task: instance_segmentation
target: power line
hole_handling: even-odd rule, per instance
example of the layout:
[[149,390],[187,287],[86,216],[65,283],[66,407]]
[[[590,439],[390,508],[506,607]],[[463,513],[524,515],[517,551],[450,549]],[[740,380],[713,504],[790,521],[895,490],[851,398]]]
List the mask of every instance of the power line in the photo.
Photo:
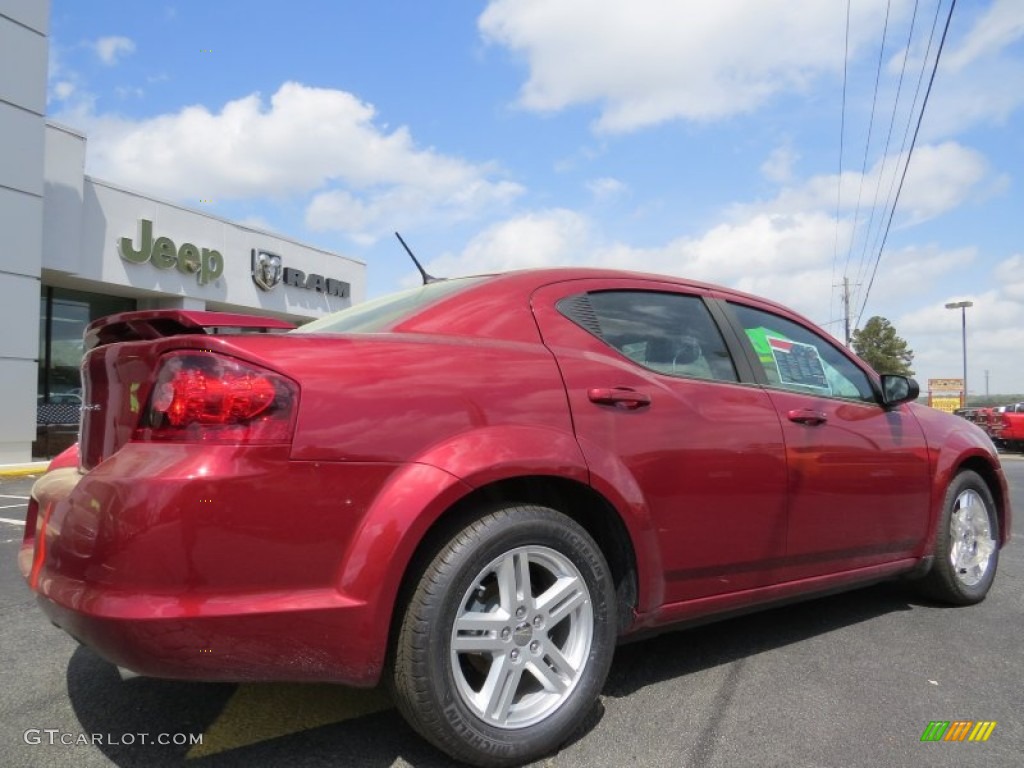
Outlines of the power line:
[[[903,135],[897,158],[903,157],[910,135],[910,131],[925,75],[940,15],[943,0],[937,0],[927,43],[921,62],[921,66],[915,89],[913,100],[908,111]],[[892,173],[885,203],[882,207],[883,211],[888,210],[892,201],[897,179],[900,174],[897,161]],[[867,277],[867,271],[869,260],[865,257],[861,261],[857,274],[858,284],[863,284]],[[879,227],[869,252],[874,252],[879,245],[883,230],[880,219]]]
[[[845,119],[847,88],[849,52],[849,37],[851,0],[847,0],[844,52],[842,100],[839,145],[839,155],[837,181],[836,222],[832,268],[832,281],[835,288],[836,268],[838,262],[842,181],[845,127]],[[829,315],[831,324],[832,308],[830,299],[830,310]]]
[[948,33],[952,17],[956,4],[956,0],[952,0],[941,39],[937,51],[935,60],[914,133],[896,194],[885,229],[881,245],[877,255],[861,309],[857,318],[858,325],[865,309],[887,239],[912,156],[934,82],[941,56]]
[[867,259],[868,249],[876,213],[878,209],[878,201],[882,179],[888,159],[888,154],[899,105],[906,68],[909,57],[919,3],[919,0],[915,0],[909,31],[892,111],[884,148],[881,154],[882,162],[877,175],[876,186],[870,210],[870,214],[858,263],[858,273]]
[[843,275],[848,274],[850,261],[853,249],[853,245],[857,230],[862,193],[873,128],[873,125],[885,48],[891,4],[891,0],[887,0],[886,14],[884,22],[882,39],[879,54],[870,115],[861,173],[853,222]]

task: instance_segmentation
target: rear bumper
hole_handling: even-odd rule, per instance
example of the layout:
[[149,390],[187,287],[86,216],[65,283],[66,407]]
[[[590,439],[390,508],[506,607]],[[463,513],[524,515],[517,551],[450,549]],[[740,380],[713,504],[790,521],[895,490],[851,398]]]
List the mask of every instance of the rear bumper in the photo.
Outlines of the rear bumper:
[[[56,598],[41,594],[36,597],[45,614],[59,627],[109,661],[141,675],[172,679],[214,681],[331,681],[356,686],[374,686],[378,681],[382,667],[375,649],[365,646],[367,636],[357,633],[363,611],[360,604],[281,612],[194,616],[176,615],[134,619],[71,607]],[[130,597],[123,601],[134,608],[137,601]]]
[[377,684],[385,656],[387,629],[377,605],[342,590],[343,557],[366,510],[395,466],[291,462],[282,448],[191,447],[132,444],[86,475],[70,467],[48,473],[34,487],[18,565],[49,619],[111,662],[143,675],[179,679],[239,681],[243,680],[332,681],[361,686]]

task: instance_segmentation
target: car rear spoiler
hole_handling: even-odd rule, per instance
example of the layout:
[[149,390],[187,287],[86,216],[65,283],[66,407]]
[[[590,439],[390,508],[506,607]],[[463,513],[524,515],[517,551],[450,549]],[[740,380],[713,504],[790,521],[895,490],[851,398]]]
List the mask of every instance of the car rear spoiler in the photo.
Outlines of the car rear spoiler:
[[103,317],[89,324],[84,332],[84,346],[86,351],[107,344],[126,341],[151,340],[175,335],[208,333],[207,329],[228,328],[262,332],[290,330],[296,327],[293,323],[277,319],[237,313],[173,309],[124,312]]

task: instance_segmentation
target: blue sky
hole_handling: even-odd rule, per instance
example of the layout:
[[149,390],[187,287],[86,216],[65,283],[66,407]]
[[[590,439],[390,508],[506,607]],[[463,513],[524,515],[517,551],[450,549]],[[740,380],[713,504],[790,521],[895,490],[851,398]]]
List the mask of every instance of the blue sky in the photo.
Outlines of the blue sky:
[[959,316],[942,305],[967,298],[971,391],[1007,392],[1024,392],[1024,6],[1017,0],[962,0],[956,5],[933,89],[870,294],[867,288],[951,0],[851,0],[848,45],[846,3],[817,0],[630,0],[505,0],[433,3],[392,0],[268,0],[153,3],[52,1],[49,115],[88,134],[87,173],[125,186],[270,229],[367,262],[370,297],[417,281],[391,231],[400,230],[432,273],[448,276],[560,263],[608,266],[690,276],[781,300],[841,337],[841,297],[834,285],[849,277],[856,316],[885,315],[914,348],[918,379],[961,375]]

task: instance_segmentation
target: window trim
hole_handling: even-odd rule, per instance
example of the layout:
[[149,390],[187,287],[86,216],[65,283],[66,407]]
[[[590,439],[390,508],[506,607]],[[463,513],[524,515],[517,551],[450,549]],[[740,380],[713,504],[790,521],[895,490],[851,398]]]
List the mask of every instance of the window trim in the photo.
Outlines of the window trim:
[[741,327],[737,318],[726,302],[719,298],[711,296],[701,296],[710,312],[713,320],[717,325],[729,352],[733,359],[733,363],[739,377],[739,383],[760,385],[765,382],[759,381],[758,374],[766,381],[758,359],[756,368],[752,366],[751,357],[753,349],[749,342],[744,340],[745,334],[740,335]]

